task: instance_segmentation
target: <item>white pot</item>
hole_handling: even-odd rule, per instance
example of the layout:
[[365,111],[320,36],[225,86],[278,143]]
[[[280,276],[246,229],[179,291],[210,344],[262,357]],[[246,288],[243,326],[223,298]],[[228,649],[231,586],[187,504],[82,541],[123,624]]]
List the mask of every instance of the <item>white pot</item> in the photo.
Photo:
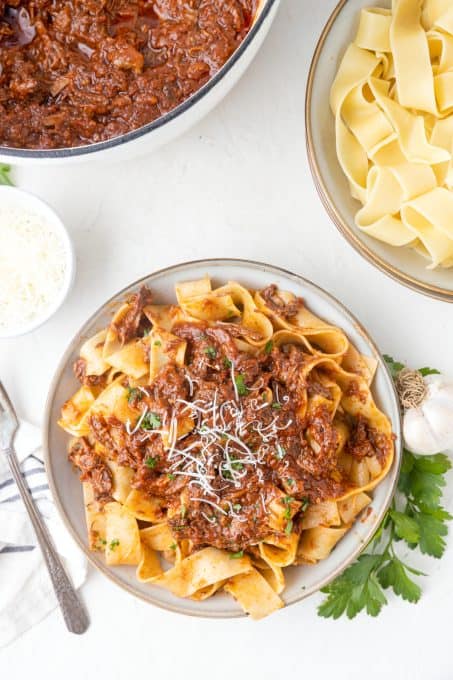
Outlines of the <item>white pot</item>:
[[223,67],[201,88],[192,96],[172,111],[147,125],[123,135],[106,141],[81,147],[45,150],[28,150],[0,147],[0,162],[11,163],[17,165],[53,164],[74,163],[91,160],[121,160],[148,153],[178,136],[195,124],[221,101],[243,74],[252,61],[262,44],[276,15],[280,0],[262,0],[254,24],[244,40]]

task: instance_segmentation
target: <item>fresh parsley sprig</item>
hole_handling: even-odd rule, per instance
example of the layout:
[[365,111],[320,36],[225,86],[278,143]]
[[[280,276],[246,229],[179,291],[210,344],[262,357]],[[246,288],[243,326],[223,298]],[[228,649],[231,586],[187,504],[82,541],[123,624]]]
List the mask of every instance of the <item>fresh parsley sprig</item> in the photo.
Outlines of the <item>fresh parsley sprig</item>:
[[14,186],[13,181],[12,181],[10,176],[11,166],[9,165],[0,163],[0,185],[5,185]]
[[[337,619],[345,614],[352,620],[361,610],[372,616],[377,616],[387,602],[385,591],[391,589],[398,596],[411,603],[419,602],[421,591],[420,585],[412,578],[426,575],[402,560],[396,549],[399,542],[405,544],[412,550],[417,548],[421,553],[437,558],[441,558],[445,550],[445,537],[448,533],[447,522],[453,518],[441,505],[446,472],[452,467],[449,458],[441,453],[429,456],[417,456],[404,448],[398,489],[392,504],[378,530],[364,553],[340,576],[322,590],[327,596],[317,610],[321,617]],[[394,379],[405,366],[386,356],[386,362]],[[439,372],[428,367],[419,370],[424,376]]]

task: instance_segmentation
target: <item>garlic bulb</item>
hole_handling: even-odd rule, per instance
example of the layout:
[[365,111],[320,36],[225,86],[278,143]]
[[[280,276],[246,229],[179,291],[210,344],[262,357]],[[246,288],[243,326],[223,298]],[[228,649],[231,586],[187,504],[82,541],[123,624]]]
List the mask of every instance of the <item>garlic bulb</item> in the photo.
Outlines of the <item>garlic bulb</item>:
[[411,451],[417,454],[424,454],[428,455],[453,449],[453,382],[447,380],[440,375],[430,375],[425,378],[418,372],[405,369],[397,376],[396,384],[402,405],[405,409],[403,420],[403,433],[406,446]]

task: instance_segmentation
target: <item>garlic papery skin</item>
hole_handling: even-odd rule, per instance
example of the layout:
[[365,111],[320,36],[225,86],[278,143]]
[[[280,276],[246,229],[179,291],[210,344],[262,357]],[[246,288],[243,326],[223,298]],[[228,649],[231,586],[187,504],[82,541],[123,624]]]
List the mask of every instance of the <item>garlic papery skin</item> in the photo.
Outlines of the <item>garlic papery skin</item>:
[[435,453],[453,451],[453,382],[447,380],[438,374],[425,377],[426,394],[419,405],[405,410],[403,421],[403,433],[406,446],[412,453],[431,455]]

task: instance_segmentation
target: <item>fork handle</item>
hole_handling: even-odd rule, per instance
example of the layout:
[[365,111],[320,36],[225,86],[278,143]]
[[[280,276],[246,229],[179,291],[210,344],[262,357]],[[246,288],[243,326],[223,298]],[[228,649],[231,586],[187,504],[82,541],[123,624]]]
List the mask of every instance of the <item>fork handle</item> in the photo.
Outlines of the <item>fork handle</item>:
[[70,632],[78,634],[84,633],[89,625],[88,615],[76,591],[73,586],[53,545],[43,520],[37,510],[30,492],[23,478],[15,452],[13,448],[8,448],[6,452],[12,474],[20,493],[34,528],[62,613],[67,627]]

